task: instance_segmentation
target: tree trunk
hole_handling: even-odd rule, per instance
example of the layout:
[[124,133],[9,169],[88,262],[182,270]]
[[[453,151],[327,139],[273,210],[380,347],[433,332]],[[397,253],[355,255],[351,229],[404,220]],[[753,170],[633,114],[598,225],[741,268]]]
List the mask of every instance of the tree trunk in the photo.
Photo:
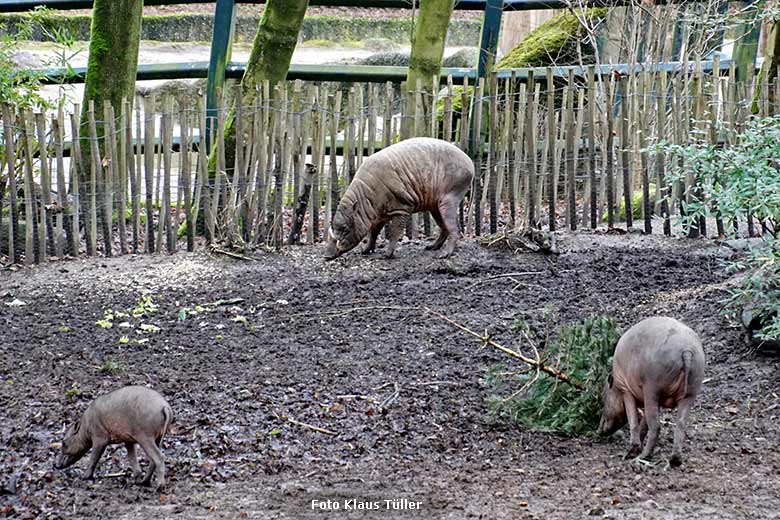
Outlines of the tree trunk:
[[[419,79],[424,91],[430,92],[434,86],[432,78],[440,73],[446,38],[449,24],[454,4],[453,0],[421,0],[418,16],[414,24],[414,31],[408,73],[406,82],[409,90],[415,90]],[[429,106],[427,95],[423,97],[424,101],[422,120],[426,120],[429,113],[433,108]],[[405,124],[413,124],[411,118],[404,118]]]
[[[134,95],[143,4],[143,0],[94,0],[93,8],[88,62],[82,106],[82,128],[86,130],[86,115],[90,100],[94,100],[96,114],[103,114],[103,101],[108,100],[116,111],[122,106],[121,102],[124,97],[132,103]],[[90,145],[82,143],[83,165],[88,165],[91,158]],[[82,180],[86,182],[85,173],[89,169],[85,167],[81,173]],[[102,136],[102,125],[98,125],[98,135]],[[88,135],[85,130],[82,135]]]
[[[752,108],[753,114],[758,113],[761,100],[761,96],[768,96],[770,105],[778,101],[774,99],[774,92],[771,86],[772,82],[778,80],[778,68],[780,68],[780,20],[775,20],[771,27],[765,51],[764,61],[759,72],[753,97]],[[762,92],[762,84],[770,85],[769,92]]]
[[[284,80],[288,71],[309,0],[268,0],[265,5],[244,75],[241,81],[242,105],[249,108],[254,103],[257,85],[268,79],[272,84]],[[235,160],[235,106],[225,121],[225,166],[229,174],[233,171]],[[213,145],[209,160],[209,174],[213,175],[216,170],[216,145]]]
[[298,38],[306,9],[308,5],[308,0],[268,0],[265,6],[249,59],[246,70],[241,82],[244,106],[249,106],[254,99],[256,86],[266,80],[273,82],[279,82],[285,79]]
[[[90,99],[94,101],[94,109],[97,114],[104,114],[103,103],[108,100],[115,109],[121,108],[123,97],[132,103],[134,97],[143,4],[143,0],[94,0],[92,18],[89,52],[81,117],[82,154],[81,167],[78,173],[81,185],[85,187],[86,214],[92,214],[91,203],[96,198],[92,195],[100,192],[100,188],[90,181],[90,175],[93,150],[88,137],[88,111]],[[96,130],[98,140],[103,136],[104,124],[98,124]],[[91,234],[89,226],[86,233]]]

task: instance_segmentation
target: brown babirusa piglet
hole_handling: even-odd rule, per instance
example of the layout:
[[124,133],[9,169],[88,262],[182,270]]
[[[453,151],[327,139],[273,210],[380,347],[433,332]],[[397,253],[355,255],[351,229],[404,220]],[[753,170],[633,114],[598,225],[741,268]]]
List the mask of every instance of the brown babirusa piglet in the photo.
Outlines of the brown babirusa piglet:
[[[598,432],[603,435],[610,435],[628,423],[630,428],[630,448],[625,458],[639,456],[644,459],[651,456],[655,447],[659,431],[659,408],[677,408],[673,450],[669,463],[673,466],[679,466],[682,462],[681,451],[690,409],[701,388],[705,366],[705,358],[700,339],[696,333],[685,325],[670,317],[654,317],[643,320],[632,327],[619,339],[613,359],[612,372],[604,386],[604,409]],[[645,444],[640,455],[640,443],[645,435]],[[640,424],[638,408],[644,409]]]
[[[156,477],[157,489],[162,488],[165,484],[165,468],[162,454],[159,449],[163,438],[173,418],[172,409],[162,396],[154,390],[140,386],[127,386],[97,398],[92,402],[79,420],[68,428],[63,441],[61,452],[55,464],[56,469],[64,469],[81,459],[92,448],[89,467],[82,477],[89,480],[93,477],[97,464],[105,449],[110,444],[125,443],[131,468],[137,481],[144,485],[149,485],[153,472]],[[146,475],[141,479],[142,472],[136,456],[135,444],[139,444],[148,456],[150,462]]]

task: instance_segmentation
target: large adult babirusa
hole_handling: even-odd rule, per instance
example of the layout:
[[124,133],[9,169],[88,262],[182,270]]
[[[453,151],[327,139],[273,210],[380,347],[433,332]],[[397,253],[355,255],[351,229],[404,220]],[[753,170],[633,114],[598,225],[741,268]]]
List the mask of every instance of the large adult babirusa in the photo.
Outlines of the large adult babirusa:
[[411,215],[418,212],[429,211],[440,228],[440,235],[428,249],[440,250],[439,257],[447,257],[454,251],[459,235],[457,215],[459,205],[471,185],[474,175],[473,163],[465,153],[449,142],[431,138],[412,138],[393,145],[371,156],[364,161],[340,202],[328,234],[326,258],[333,259],[353,249],[368,235],[369,241],[362,253],[367,254],[375,250],[377,238],[384,226],[388,225],[388,242],[386,256],[391,258]]

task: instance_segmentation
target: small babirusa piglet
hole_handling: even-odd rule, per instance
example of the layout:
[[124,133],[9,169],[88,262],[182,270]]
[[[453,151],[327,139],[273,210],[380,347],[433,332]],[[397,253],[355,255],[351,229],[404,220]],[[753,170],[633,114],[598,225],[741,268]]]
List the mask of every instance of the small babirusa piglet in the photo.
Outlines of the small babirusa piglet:
[[[82,478],[89,479],[93,477],[97,464],[107,445],[124,443],[127,450],[129,462],[135,478],[143,485],[149,485],[153,472],[156,476],[157,489],[162,488],[165,484],[165,468],[162,454],[159,449],[163,438],[173,418],[172,409],[163,397],[154,390],[140,386],[127,386],[97,398],[92,402],[79,420],[68,428],[63,441],[61,452],[55,464],[56,469],[64,469],[81,459],[92,448],[89,467]],[[150,461],[146,475],[140,480],[142,473],[135,451],[135,444],[140,444]]]
[[[673,467],[682,464],[681,452],[690,409],[701,388],[705,366],[705,358],[699,336],[687,326],[670,317],[652,317],[637,323],[621,336],[613,357],[612,372],[605,385],[603,394],[604,408],[598,432],[603,435],[610,435],[628,423],[630,428],[630,448],[626,458],[638,455],[643,459],[651,456],[655,447],[659,431],[659,408],[677,408],[677,415],[672,456],[669,462]],[[645,444],[640,455],[640,443],[646,434]],[[640,424],[638,408],[644,409]]]

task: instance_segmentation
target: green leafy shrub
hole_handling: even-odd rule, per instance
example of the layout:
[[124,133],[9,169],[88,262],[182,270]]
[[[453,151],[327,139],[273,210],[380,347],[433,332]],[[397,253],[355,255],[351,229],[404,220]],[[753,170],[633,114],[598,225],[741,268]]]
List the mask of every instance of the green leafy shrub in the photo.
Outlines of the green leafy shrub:
[[780,240],[770,240],[765,243],[765,247],[750,250],[744,260],[735,263],[730,267],[735,271],[740,271],[746,273],[738,288],[729,290],[729,295],[724,301],[726,312],[733,312],[738,315],[742,315],[743,325],[749,329],[753,326],[759,326],[758,330],[749,330],[753,337],[761,342],[776,344],[780,341]]
[[490,412],[499,419],[519,424],[532,430],[551,431],[571,436],[595,433],[598,426],[601,410],[601,391],[611,368],[611,360],[619,335],[616,323],[612,318],[599,316],[586,319],[583,323],[563,327],[555,340],[548,343],[542,356],[544,364],[556,367],[584,385],[585,390],[580,390],[544,373],[529,372],[511,377],[507,377],[494,373],[490,378],[499,390],[505,388],[510,391],[527,385],[527,389],[519,395],[512,395],[508,398],[494,396],[489,399]]
[[765,340],[780,341],[780,116],[750,120],[735,138],[735,144],[722,148],[706,143],[695,143],[687,145],[674,145],[662,143],[650,149],[665,152],[670,159],[669,181],[677,182],[691,178],[697,180],[686,188],[687,201],[684,205],[685,214],[681,219],[683,226],[690,226],[697,219],[719,213],[725,222],[725,232],[734,234],[734,221],[743,220],[749,215],[766,225],[767,234],[762,246],[752,251],[732,268],[745,274],[739,287],[733,290],[725,301],[728,312],[734,308],[749,309],[763,326],[755,336]]
[[45,7],[38,7],[27,15],[20,17],[16,23],[15,31],[0,33],[0,103],[7,103],[22,108],[51,108],[57,105],[45,99],[40,93],[45,77],[39,70],[17,66],[15,57],[20,42],[34,38],[55,42],[56,56],[46,61],[43,67],[57,67],[65,69],[67,75],[76,74],[69,61],[80,51],[74,51],[75,41],[68,27],[48,24],[49,12]]

